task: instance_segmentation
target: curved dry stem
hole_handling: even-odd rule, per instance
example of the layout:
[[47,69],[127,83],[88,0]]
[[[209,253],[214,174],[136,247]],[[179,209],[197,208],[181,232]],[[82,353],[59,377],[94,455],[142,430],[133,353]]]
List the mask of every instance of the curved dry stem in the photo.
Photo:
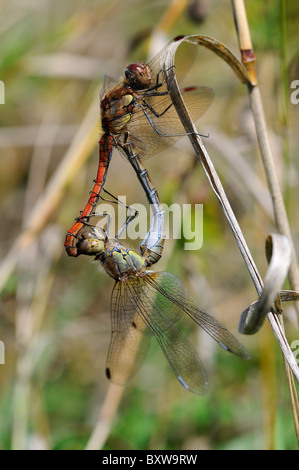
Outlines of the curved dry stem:
[[[212,162],[192,121],[186,107],[179,89],[175,74],[174,59],[176,51],[179,45],[185,40],[195,43],[199,43],[196,38],[199,36],[191,36],[171,43],[165,54],[164,66],[163,71],[169,92],[174,105],[194,149],[201,163],[212,188],[216,195],[234,235],[241,253],[251,276],[259,297],[261,296],[263,289],[263,282],[251,254],[236,218],[231,207],[217,173]],[[268,314],[268,318],[283,354],[285,358],[299,383],[299,370],[281,325],[273,309]],[[200,44],[204,39],[200,35],[201,39]],[[224,44],[221,49],[225,49]]]
[[[297,259],[286,210],[278,180],[268,136],[261,96],[257,85],[253,88],[249,85],[249,97],[255,125],[258,141],[272,199],[276,223],[279,233],[289,238],[291,246],[291,262],[289,270],[289,276],[291,287],[298,292],[299,288],[299,271]],[[256,76],[255,61],[245,7],[243,0],[232,0],[232,4],[235,23],[240,46],[242,60],[244,64],[246,58],[244,52],[249,44],[251,48],[251,54],[254,59],[251,65],[255,78]],[[295,427],[298,443],[299,441],[299,405],[298,398],[291,374],[288,366],[286,363],[286,369],[291,400]],[[297,312],[297,317],[299,317],[298,306],[296,306]]]
[[261,328],[268,313],[274,303],[276,297],[278,297],[276,301],[276,309],[280,314],[282,310],[280,303],[280,299],[278,293],[281,289],[286,278],[291,260],[291,248],[289,240],[284,236],[276,234],[271,234],[266,241],[266,251],[269,267],[265,277],[264,287],[261,295],[258,301],[250,306],[242,312],[239,327],[239,331],[244,334],[254,334]]
[[284,202],[277,175],[272,153],[269,141],[264,113],[260,92],[257,86],[255,88],[249,87],[249,97],[257,135],[260,150],[272,200],[276,225],[279,233],[286,236],[290,240],[292,256],[289,271],[290,284],[293,290],[299,291],[299,273],[298,264],[290,227]]
[[212,51],[228,64],[242,83],[253,84],[247,70],[231,50],[220,41],[212,37],[207,36],[203,35],[190,35],[192,36],[187,36],[178,41],[174,42],[178,45],[182,42],[186,41],[190,43],[204,47]]

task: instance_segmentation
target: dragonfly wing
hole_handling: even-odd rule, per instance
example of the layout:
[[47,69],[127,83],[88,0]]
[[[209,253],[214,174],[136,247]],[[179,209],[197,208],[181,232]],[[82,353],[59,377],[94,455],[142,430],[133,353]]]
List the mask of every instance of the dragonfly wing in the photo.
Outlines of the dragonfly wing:
[[[183,42],[177,50],[175,56],[175,63],[176,77],[178,82],[182,81],[190,69],[196,57],[198,48],[191,43]],[[160,83],[162,79],[161,71],[162,71],[165,54],[169,46],[173,41],[171,41],[147,64],[150,66],[152,73],[152,85],[155,85],[158,77]],[[158,91],[165,90],[161,86]]]
[[[206,374],[204,368],[196,351],[184,335],[178,330],[174,324],[178,316],[178,310],[175,305],[155,288],[147,279],[152,275],[148,274],[143,278],[134,278],[128,285],[131,301],[144,323],[155,337],[178,380],[186,389],[202,396],[207,393],[208,384]],[[142,296],[139,295],[140,291],[140,284],[142,284]]]
[[[194,61],[197,54],[197,47],[191,44],[186,42],[181,45],[178,49],[175,58],[176,76],[179,83],[185,76],[191,67],[191,66]],[[164,58],[166,51],[169,46],[173,41],[171,41],[157,54],[154,57],[148,64],[152,72],[152,77],[151,86],[156,85],[158,79],[158,83],[163,79],[162,75],[162,71]],[[105,74],[104,76],[103,85],[100,94],[101,101],[106,94],[114,88],[119,86],[120,82],[112,78]],[[158,90],[159,92],[167,90],[165,81]]]
[[228,329],[221,324],[218,320],[201,309],[197,302],[185,287],[178,277],[170,273],[162,272],[160,273],[152,273],[150,280],[159,292],[165,296],[179,307],[186,313],[222,347],[228,351],[236,355],[245,359],[249,359],[249,355],[244,347],[232,334]]
[[104,76],[102,88],[100,92],[100,99],[102,102],[102,100],[107,93],[118,85],[118,82],[109,76],[105,74]]
[[[133,142],[137,151],[139,152],[142,158],[147,158],[163,150],[173,144],[180,138],[187,134],[170,99],[168,94],[163,96],[145,97],[144,99],[146,104],[142,103],[142,99],[139,100],[139,106],[134,113],[127,127],[130,134],[130,138]],[[194,122],[198,120],[207,110],[211,104],[214,98],[214,91],[208,87],[188,87],[183,90],[182,94],[183,98],[191,117]]]
[[[140,367],[144,360],[150,345],[150,333],[146,326],[140,317],[133,303],[130,299],[131,295],[127,288],[127,283],[118,281],[115,285],[111,297],[111,321],[112,331],[106,366],[106,375],[112,382],[118,385],[124,385],[131,379]],[[139,291],[138,295],[142,294]]]

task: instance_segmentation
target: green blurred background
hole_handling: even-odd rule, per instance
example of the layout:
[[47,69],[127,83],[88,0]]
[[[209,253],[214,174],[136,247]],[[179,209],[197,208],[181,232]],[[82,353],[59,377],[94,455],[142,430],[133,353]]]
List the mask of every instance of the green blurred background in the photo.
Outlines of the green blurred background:
[[[0,79],[5,83],[5,104],[0,106],[0,194],[1,198],[0,253],[3,271],[15,255],[18,261],[7,277],[0,299],[0,338],[5,344],[5,365],[0,365],[0,449],[84,449],[95,425],[109,386],[104,371],[110,336],[109,304],[113,281],[86,258],[70,259],[63,248],[65,234],[86,202],[97,168],[98,152],[96,144],[89,159],[70,181],[58,206],[52,210],[42,231],[22,251],[14,244],[33,208],[64,159],[90,106],[97,103],[104,75],[120,77],[127,63],[147,59],[149,38],[155,38],[155,53],[168,41],[179,34],[204,34],[217,38],[239,55],[230,2],[221,0],[191,2],[177,19],[170,9],[171,1],[122,0],[33,0],[29,1],[13,0],[0,3]],[[126,388],[104,445],[104,449],[296,449],[296,439],[282,357],[268,324],[255,336],[244,337],[237,332],[240,313],[257,298],[255,290],[226,220],[188,141],[184,139],[146,163],[163,203],[204,204],[204,246],[199,251],[185,251],[183,240],[169,240],[157,269],[176,273],[203,307],[228,327],[248,349],[252,360],[243,361],[226,353],[186,320],[183,329],[199,352],[209,375],[210,391],[205,398],[186,392],[178,383],[155,342],[142,368]],[[206,85],[214,88],[216,96],[213,105],[200,121],[200,133],[209,136],[205,144],[219,174],[260,272],[264,277],[267,267],[264,249],[266,236],[275,230],[270,200],[258,149],[246,88],[239,83],[227,65],[209,51],[199,49],[197,59],[186,80],[187,84]],[[295,243],[298,248],[298,143],[299,107],[290,102],[291,82],[299,78],[298,44],[299,6],[296,1],[245,1],[257,63],[259,81],[278,175],[283,189]],[[105,187],[116,195],[126,195],[128,204],[147,203],[129,164],[115,151]],[[299,338],[292,305],[285,308],[285,331],[290,342]]]

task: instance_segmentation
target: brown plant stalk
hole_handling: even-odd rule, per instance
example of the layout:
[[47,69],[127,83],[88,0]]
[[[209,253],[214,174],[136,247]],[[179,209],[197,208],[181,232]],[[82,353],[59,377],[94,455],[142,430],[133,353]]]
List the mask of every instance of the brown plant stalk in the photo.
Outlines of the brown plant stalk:
[[[275,220],[278,232],[282,235],[286,236],[289,241],[291,249],[291,260],[289,268],[289,278],[292,290],[299,291],[299,271],[297,258],[290,227],[284,202],[277,175],[271,148],[268,135],[264,111],[256,73],[256,60],[252,44],[247,18],[245,6],[243,0],[231,0],[234,18],[241,54],[242,61],[252,79],[252,83],[248,85],[249,98],[263,164],[265,171],[272,200]],[[299,442],[299,402],[292,374],[290,369],[290,365],[286,362],[285,364],[294,422],[298,444]],[[281,325],[284,330],[282,318]],[[297,318],[299,314],[297,307]]]

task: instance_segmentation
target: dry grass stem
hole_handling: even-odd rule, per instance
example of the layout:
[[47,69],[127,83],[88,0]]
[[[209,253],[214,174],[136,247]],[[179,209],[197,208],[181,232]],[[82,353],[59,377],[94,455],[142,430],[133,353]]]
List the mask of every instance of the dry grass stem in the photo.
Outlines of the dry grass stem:
[[291,244],[292,256],[291,262],[289,270],[290,283],[293,290],[299,291],[299,272],[297,259],[292,236],[285,206],[276,171],[268,136],[263,107],[259,89],[256,85],[255,87],[249,87],[249,97],[257,135],[258,141],[267,178],[270,192],[272,199],[274,214],[277,228],[279,233],[286,236],[289,240]]
[[[258,142],[273,204],[274,214],[277,228],[280,234],[285,236],[289,239],[291,246],[291,261],[289,269],[289,277],[292,290],[299,291],[299,271],[297,258],[290,227],[275,167],[272,152],[269,141],[264,111],[260,92],[257,85],[255,65],[255,57],[251,43],[250,32],[248,24],[245,6],[243,0],[232,0],[233,11],[236,28],[240,46],[242,61],[246,67],[247,55],[245,49],[250,45],[250,50],[249,57],[253,60],[249,60],[250,74],[253,78],[252,85],[248,85],[250,103],[254,120]],[[298,444],[299,442],[299,403],[298,398],[288,366],[286,365],[288,381],[295,427]],[[297,318],[299,314],[297,305]]]
[[[178,84],[175,76],[174,59],[176,50],[184,40],[201,45],[205,41],[205,37],[194,36],[190,36],[171,43],[165,54],[164,65],[164,72],[168,88],[174,105],[196,153],[199,158],[209,182],[219,201],[223,211],[232,230],[244,260],[251,276],[259,297],[263,290],[263,282],[251,254],[236,218],[231,207],[217,173],[212,162],[192,121],[182,98]],[[297,380],[299,383],[299,370],[280,323],[277,320],[273,310],[267,315],[281,349]],[[225,57],[231,56],[230,52],[225,52],[226,47],[222,44],[220,48],[217,47],[218,41],[213,40],[213,44],[220,50],[221,54]],[[242,71],[242,67],[233,67],[234,70]],[[209,45],[212,38],[208,38]]]

